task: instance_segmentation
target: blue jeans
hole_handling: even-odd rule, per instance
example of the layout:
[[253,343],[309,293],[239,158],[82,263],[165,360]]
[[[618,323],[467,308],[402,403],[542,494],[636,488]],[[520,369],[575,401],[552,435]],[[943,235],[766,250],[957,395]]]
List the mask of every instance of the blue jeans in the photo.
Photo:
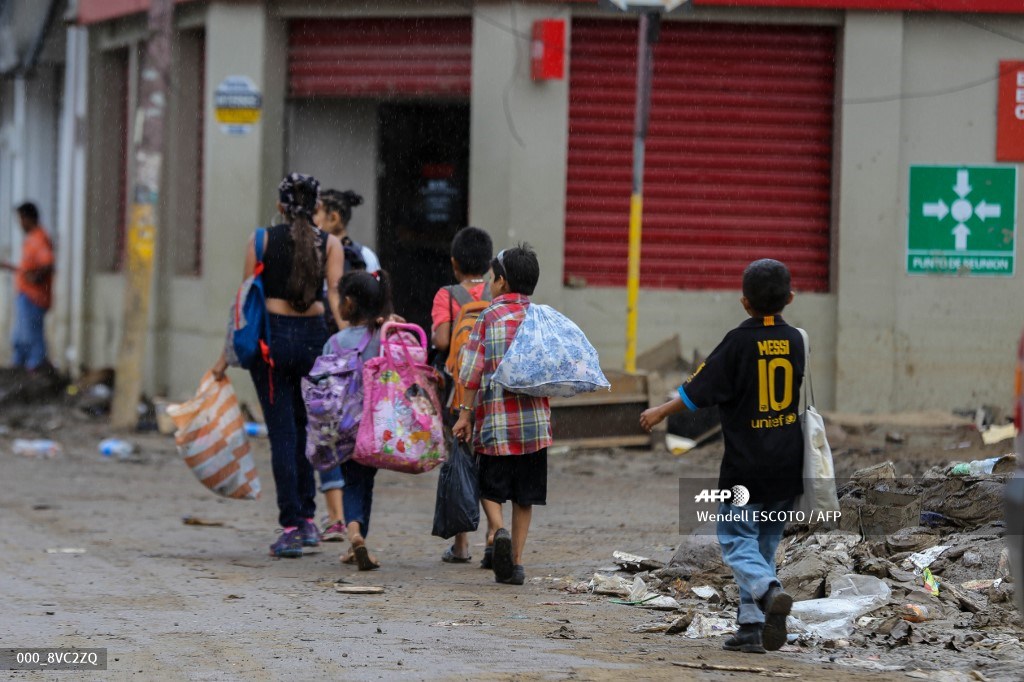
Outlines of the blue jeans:
[[358,522],[360,526],[360,531],[364,538],[368,535],[373,496],[373,490],[377,468],[364,466],[351,459],[340,464],[341,472],[345,480],[343,502],[344,515],[346,523]]
[[345,485],[345,481],[341,469],[340,465],[327,470],[319,472],[321,485],[320,490],[323,493],[333,489],[343,489]]
[[15,318],[12,332],[13,366],[32,370],[36,369],[45,363],[47,354],[45,336],[44,318],[47,310],[35,304],[23,293],[18,293],[15,304]]
[[721,547],[723,559],[733,572],[734,578],[740,589],[740,604],[737,621],[740,625],[749,624],[764,624],[765,616],[758,606],[758,602],[773,585],[780,585],[776,575],[775,554],[786,525],[785,519],[768,521],[753,521],[753,512],[786,512],[793,509],[794,498],[777,502],[748,504],[742,508],[725,503],[720,503],[719,514],[745,515],[745,518],[729,521],[718,521],[717,534]]
[[313,468],[305,456],[306,438],[306,413],[301,391],[301,379],[308,374],[327,340],[327,331],[322,317],[299,317],[270,315],[272,369],[260,359],[250,370],[266,421],[271,448],[273,474],[275,483],[280,525],[285,528],[298,526],[304,519],[314,518],[316,488]]

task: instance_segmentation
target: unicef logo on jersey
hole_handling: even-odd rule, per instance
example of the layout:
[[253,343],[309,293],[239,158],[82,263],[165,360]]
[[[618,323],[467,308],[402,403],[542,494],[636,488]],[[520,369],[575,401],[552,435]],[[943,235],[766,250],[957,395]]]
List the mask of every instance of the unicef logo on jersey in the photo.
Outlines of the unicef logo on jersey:
[[742,485],[737,485],[729,489],[705,489],[695,496],[695,502],[716,503],[727,502],[736,507],[742,507],[749,503],[750,499],[749,489]]

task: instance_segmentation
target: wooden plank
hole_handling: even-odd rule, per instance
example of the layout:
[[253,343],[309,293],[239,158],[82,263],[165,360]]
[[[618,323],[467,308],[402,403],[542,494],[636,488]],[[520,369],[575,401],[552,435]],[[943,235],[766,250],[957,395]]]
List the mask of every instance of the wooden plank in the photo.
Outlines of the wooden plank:
[[556,439],[552,447],[565,447],[577,449],[593,449],[617,447],[645,447],[650,445],[650,437],[646,435],[641,436],[614,436],[595,438],[584,438],[565,440],[560,440]]

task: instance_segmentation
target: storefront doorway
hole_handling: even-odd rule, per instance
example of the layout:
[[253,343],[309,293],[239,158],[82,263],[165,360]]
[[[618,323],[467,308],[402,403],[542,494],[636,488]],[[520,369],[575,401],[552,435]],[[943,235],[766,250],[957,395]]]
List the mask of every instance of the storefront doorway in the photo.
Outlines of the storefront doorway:
[[434,295],[440,287],[454,282],[450,261],[450,243],[455,233],[468,222],[469,105],[465,103],[382,103],[378,112],[379,156],[378,162],[377,243],[382,266],[393,276],[395,310],[408,320],[430,330],[430,309]]

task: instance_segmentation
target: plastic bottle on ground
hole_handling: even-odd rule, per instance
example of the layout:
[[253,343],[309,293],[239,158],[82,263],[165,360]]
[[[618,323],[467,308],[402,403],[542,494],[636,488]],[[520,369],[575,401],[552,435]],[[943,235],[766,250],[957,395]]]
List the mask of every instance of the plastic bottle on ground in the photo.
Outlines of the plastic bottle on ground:
[[12,444],[12,449],[14,454],[22,456],[48,458],[56,457],[62,453],[62,448],[59,443],[51,440],[38,439],[34,440],[26,439],[15,439]]
[[125,459],[135,452],[135,447],[132,443],[119,439],[113,438],[109,438],[100,442],[99,447],[99,452],[105,457],[116,457],[119,459]]

